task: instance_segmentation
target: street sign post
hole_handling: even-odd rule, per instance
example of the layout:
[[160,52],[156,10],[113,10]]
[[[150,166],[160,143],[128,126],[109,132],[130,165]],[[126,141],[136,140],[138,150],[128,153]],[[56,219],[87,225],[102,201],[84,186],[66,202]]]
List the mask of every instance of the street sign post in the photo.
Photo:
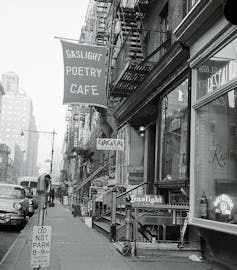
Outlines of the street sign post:
[[45,267],[49,267],[50,261],[50,255],[51,235],[51,226],[34,226],[33,231],[32,243],[31,260],[31,266],[37,269]]
[[47,207],[48,193],[50,189],[50,179],[51,179],[50,175],[44,174],[38,178],[37,190],[38,200],[38,226],[34,226],[33,231],[32,243],[31,264],[34,270],[40,269],[42,267],[48,267],[49,265],[50,252],[51,234],[51,226],[45,226],[46,218],[46,211]]

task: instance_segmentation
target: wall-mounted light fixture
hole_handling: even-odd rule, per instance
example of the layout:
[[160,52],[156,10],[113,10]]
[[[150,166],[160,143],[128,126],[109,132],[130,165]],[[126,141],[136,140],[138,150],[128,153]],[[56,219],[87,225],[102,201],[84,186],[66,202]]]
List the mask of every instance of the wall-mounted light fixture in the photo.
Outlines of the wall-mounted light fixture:
[[140,136],[144,137],[145,133],[145,126],[140,126],[139,129]]

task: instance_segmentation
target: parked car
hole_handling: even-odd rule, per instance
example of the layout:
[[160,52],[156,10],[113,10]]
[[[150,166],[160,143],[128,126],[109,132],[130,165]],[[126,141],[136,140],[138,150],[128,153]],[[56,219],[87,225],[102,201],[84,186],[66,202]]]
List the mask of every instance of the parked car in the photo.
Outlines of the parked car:
[[25,191],[25,195],[28,200],[29,206],[29,216],[32,216],[37,208],[37,201],[36,196],[34,196],[32,188],[31,188],[27,186],[23,186],[23,188]]
[[27,221],[27,217],[29,214],[29,202],[25,195],[25,191],[23,187],[18,185],[0,183],[0,224],[7,225],[12,225],[21,226],[21,227],[25,225]]
[[17,184],[23,186],[27,186],[31,188],[32,188],[33,192],[33,195],[36,196],[37,194],[37,189],[38,179],[37,177],[25,176],[23,177],[21,177],[17,179]]

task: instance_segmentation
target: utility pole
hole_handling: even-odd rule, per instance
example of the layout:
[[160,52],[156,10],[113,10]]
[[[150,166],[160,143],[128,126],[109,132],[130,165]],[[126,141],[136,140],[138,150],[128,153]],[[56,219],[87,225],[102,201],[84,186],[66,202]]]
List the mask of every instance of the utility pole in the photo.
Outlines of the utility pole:
[[57,133],[56,134],[55,130],[54,128],[53,132],[45,131],[29,130],[22,130],[21,135],[22,136],[24,136],[24,131],[26,132],[41,133],[52,134],[53,138],[52,139],[52,146],[51,153],[50,168],[50,174],[52,174],[53,170],[53,164],[54,150],[54,146],[55,136]]
[[51,157],[50,170],[50,174],[52,174],[53,168],[53,161],[54,151],[54,147],[55,133],[56,135],[55,128],[52,133],[53,136],[52,143]]

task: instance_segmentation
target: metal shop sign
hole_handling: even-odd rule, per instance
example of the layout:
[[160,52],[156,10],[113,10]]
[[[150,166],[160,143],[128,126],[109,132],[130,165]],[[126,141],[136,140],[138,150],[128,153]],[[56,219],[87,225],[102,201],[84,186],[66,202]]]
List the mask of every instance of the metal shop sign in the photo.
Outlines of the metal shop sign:
[[98,138],[97,141],[97,150],[124,150],[124,140],[122,139],[118,139],[102,138]]
[[51,235],[51,226],[34,226],[33,231],[32,242],[31,263],[32,267],[36,268],[43,267],[49,267],[50,261],[50,255]]
[[101,46],[97,46],[81,45],[80,44],[61,41],[63,51],[64,65],[64,95],[63,104],[76,104],[80,103],[102,107],[107,108],[106,86],[105,83],[105,64],[106,48]]
[[144,194],[138,195],[134,194],[130,196],[131,198],[131,203],[135,206],[140,205],[145,206],[149,206],[153,205],[162,204],[163,202],[163,196],[159,195],[154,195]]

